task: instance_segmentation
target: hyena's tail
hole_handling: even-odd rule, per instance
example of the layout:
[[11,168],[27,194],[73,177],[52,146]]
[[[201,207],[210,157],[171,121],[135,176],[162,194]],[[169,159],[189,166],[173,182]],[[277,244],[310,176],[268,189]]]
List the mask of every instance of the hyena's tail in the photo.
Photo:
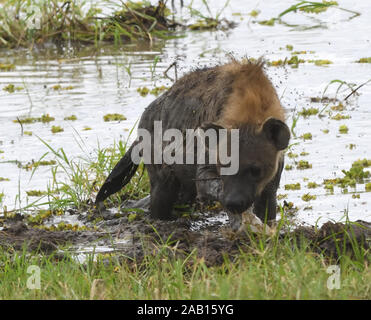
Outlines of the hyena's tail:
[[97,204],[103,202],[106,198],[122,189],[131,179],[135,173],[138,167],[138,165],[133,162],[131,156],[135,143],[128,149],[128,150],[118,163],[116,165],[100,189],[97,195],[95,203]]

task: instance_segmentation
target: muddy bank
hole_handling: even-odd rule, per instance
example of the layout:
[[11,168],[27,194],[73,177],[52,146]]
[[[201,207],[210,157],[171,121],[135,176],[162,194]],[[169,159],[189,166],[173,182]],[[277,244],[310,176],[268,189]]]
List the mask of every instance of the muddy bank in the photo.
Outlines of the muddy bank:
[[[139,213],[134,220],[131,212],[126,212],[119,217],[116,213],[106,211],[101,220],[97,225],[98,230],[80,231],[50,231],[33,228],[26,223],[24,219],[14,219],[5,221],[3,229],[0,233],[0,246],[4,249],[13,248],[20,251],[25,244],[29,250],[44,253],[48,253],[68,247],[68,252],[85,253],[97,252],[104,253],[113,253],[127,261],[141,262],[147,255],[156,255],[159,250],[167,250],[170,256],[184,257],[196,249],[198,257],[203,258],[208,265],[220,265],[226,257],[233,260],[242,251],[254,250],[251,242],[263,236],[247,232],[236,234],[230,230],[223,212],[211,212],[182,217],[174,221],[160,221],[151,219],[147,213]],[[309,249],[314,252],[319,253],[323,252],[328,257],[337,258],[344,254],[354,256],[359,248],[369,249],[371,238],[371,223],[359,220],[347,224],[328,222],[318,229],[311,226],[302,226],[290,231],[281,231],[271,238],[267,237],[264,238],[267,243],[273,243],[278,239],[278,244],[288,238],[299,246],[304,242],[309,244]]]

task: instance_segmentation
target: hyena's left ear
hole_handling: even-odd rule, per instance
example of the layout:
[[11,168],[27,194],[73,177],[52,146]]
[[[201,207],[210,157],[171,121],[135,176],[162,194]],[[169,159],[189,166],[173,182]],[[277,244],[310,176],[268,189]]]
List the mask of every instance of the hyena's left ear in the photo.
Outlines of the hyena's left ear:
[[265,121],[263,125],[262,130],[266,135],[269,140],[271,140],[278,150],[282,150],[288,147],[290,136],[290,131],[287,125],[282,121],[278,119],[274,118],[270,118]]

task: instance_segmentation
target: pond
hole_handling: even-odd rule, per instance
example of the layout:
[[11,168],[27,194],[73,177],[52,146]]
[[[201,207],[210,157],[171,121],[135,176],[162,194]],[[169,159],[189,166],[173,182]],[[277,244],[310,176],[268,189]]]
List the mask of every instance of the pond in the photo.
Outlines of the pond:
[[[56,158],[45,143],[56,149],[62,148],[69,159],[96,159],[96,148],[108,148],[119,141],[126,141],[146,106],[157,97],[152,94],[142,96],[136,89],[146,87],[150,89],[163,86],[169,87],[173,82],[164,76],[164,72],[175,60],[178,66],[177,71],[179,76],[197,67],[227,62],[231,54],[237,58],[262,56],[271,63],[266,66],[266,72],[276,88],[286,112],[288,125],[294,132],[286,161],[287,169],[283,172],[278,203],[290,202],[299,210],[293,214],[295,221],[313,225],[331,220],[339,221],[343,219],[371,221],[371,199],[366,187],[367,179],[345,188],[335,185],[332,191],[325,188],[324,179],[342,178],[356,160],[371,159],[371,83],[362,86],[343,103],[344,110],[333,109],[352,91],[344,84],[337,94],[338,101],[328,103],[324,101],[316,102],[328,85],[325,96],[334,99],[339,83],[332,80],[344,81],[355,88],[371,79],[371,63],[356,63],[359,59],[371,56],[371,6],[365,1],[339,1],[339,6],[361,13],[356,17],[350,12],[333,8],[317,14],[310,14],[299,11],[283,16],[285,24],[263,25],[256,22],[276,17],[296,1],[259,1],[251,5],[241,0],[231,0],[223,13],[226,19],[237,22],[237,26],[228,30],[206,31],[179,31],[180,38],[165,40],[155,40],[152,47],[146,42],[133,43],[120,46],[106,45],[99,49],[87,46],[77,49],[48,47],[31,51],[24,49],[0,50],[0,64],[14,64],[14,70],[0,70],[0,193],[4,194],[0,207],[10,210],[22,208],[38,200],[25,192],[31,190],[46,190],[52,183],[53,173],[50,166],[39,166],[36,171],[24,169],[26,165],[39,160],[51,161]],[[56,119],[51,122],[18,123],[17,118],[38,118],[47,114]],[[295,56],[306,61],[295,65],[274,66],[274,61],[282,60]],[[123,114],[127,120],[104,122],[104,114]],[[305,117],[299,114],[305,108],[316,108],[320,113]],[[212,11],[216,12],[224,6],[224,2],[212,1]],[[300,183],[300,190],[285,190],[285,185]],[[57,173],[59,181],[67,178],[62,171]],[[200,0],[193,5],[205,11]],[[348,128],[347,133],[340,132],[339,128],[344,125]],[[308,188],[309,181],[319,185],[315,188]],[[249,15],[253,9],[260,13],[255,17]],[[72,115],[76,115],[76,120],[64,120]],[[299,169],[301,163],[310,168]],[[173,68],[168,75],[173,76]]]

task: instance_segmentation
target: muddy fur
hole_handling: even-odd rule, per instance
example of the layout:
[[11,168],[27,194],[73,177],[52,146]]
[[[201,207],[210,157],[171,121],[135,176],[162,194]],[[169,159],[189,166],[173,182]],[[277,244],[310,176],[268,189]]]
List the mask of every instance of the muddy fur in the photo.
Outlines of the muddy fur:
[[[273,86],[263,71],[263,61],[245,63],[234,61],[227,64],[209,68],[199,69],[189,73],[179,80],[165,93],[150,104],[144,112],[139,123],[139,127],[154,133],[154,121],[162,121],[162,130],[178,128],[185,134],[186,129],[210,128],[240,129],[240,165],[238,173],[233,176],[221,176],[217,165],[146,165],[149,175],[151,187],[151,213],[154,218],[165,219],[172,219],[173,206],[176,202],[191,203],[198,199],[220,200],[230,213],[239,215],[254,204],[254,212],[262,219],[274,220],[276,215],[276,191],[278,187],[283,165],[283,150],[287,147],[290,136],[289,130],[284,122],[284,112]],[[125,185],[137,169],[131,161],[131,148],[110,174],[95,199],[98,204]],[[213,195],[210,189],[217,190]]]

